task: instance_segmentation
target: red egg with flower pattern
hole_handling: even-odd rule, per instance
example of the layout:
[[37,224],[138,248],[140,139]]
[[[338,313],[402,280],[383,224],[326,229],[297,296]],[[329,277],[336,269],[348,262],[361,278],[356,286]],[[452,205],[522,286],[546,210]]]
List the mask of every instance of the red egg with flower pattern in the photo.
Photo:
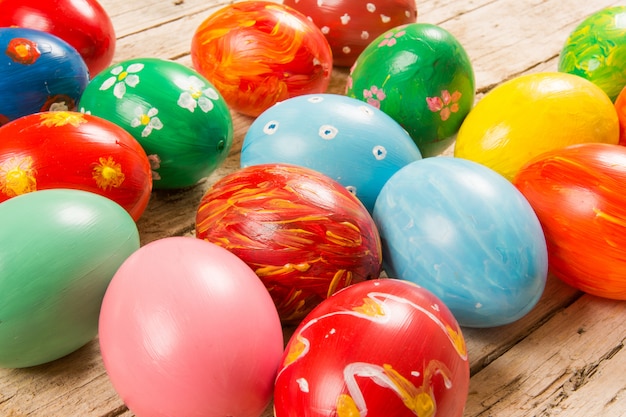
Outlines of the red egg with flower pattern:
[[546,238],[549,270],[557,277],[574,287],[594,295],[614,299],[626,300],[626,147],[614,144],[587,143],[561,148],[541,154],[524,165],[512,181],[528,200],[539,218]]
[[36,113],[18,118],[0,127],[0,202],[19,195],[43,189],[62,188],[78,189],[102,195],[118,203],[137,221],[147,206],[152,188],[150,163],[141,145],[122,128],[102,118],[78,112],[59,111]]
[[341,184],[323,174],[307,168],[284,164],[261,164],[243,168],[217,181],[202,197],[196,216],[196,236],[224,247],[237,255],[255,271],[271,294],[283,323],[297,323],[316,305],[338,290],[351,284],[379,276],[381,269],[381,247],[379,234],[371,216],[363,204]]
[[274,401],[276,417],[318,417],[385,416],[403,417],[430,416],[462,417],[469,386],[469,369],[467,349],[459,325],[446,305],[429,291],[407,281],[395,279],[377,279],[355,284],[338,292],[321,303],[302,321],[288,342],[275,383]]
[[417,18],[417,9],[415,0],[372,0],[367,2],[363,1],[341,0],[284,0],[283,4],[292,7],[307,16],[312,22],[318,26],[330,44],[333,56],[333,64],[337,66],[350,67],[369,43],[388,30],[404,24],[415,23]]

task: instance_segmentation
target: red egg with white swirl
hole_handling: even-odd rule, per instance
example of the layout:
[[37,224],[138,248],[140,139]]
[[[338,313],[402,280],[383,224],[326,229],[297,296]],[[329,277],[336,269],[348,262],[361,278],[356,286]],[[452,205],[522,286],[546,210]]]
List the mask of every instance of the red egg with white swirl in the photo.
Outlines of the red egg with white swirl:
[[377,416],[409,417],[422,416],[462,417],[469,386],[469,364],[465,341],[457,321],[443,302],[427,290],[404,280],[392,279],[377,279],[356,284],[342,290],[320,303],[300,324],[288,342],[275,384],[274,400],[276,417],[304,416],[312,417]]
[[14,120],[0,127],[0,202],[19,195],[39,190],[57,188],[77,189],[102,195],[118,203],[137,221],[147,206],[152,188],[151,170],[148,158],[140,144],[125,130],[111,122],[93,115],[67,111],[56,111],[30,114]]
[[283,323],[297,323],[315,306],[338,290],[352,284],[379,276],[381,269],[381,244],[377,228],[365,206],[341,184],[327,176],[311,169],[287,164],[262,164],[243,168],[220,179],[202,197],[196,216],[196,236],[224,247],[237,255],[251,267],[269,290]]
[[417,9],[415,0],[377,0],[365,1],[343,0],[284,0],[284,4],[294,8],[307,16],[312,22],[318,26],[329,42],[333,55],[333,64],[337,66],[350,67],[356,59],[369,43],[388,30],[404,24],[415,23],[417,19]]

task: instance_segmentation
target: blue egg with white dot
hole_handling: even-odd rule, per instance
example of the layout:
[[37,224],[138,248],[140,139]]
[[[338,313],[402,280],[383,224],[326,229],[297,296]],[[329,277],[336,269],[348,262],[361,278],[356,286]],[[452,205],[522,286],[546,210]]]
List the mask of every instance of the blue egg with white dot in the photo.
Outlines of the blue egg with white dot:
[[447,305],[463,327],[492,327],[512,323],[527,314],[538,302],[544,290],[548,274],[547,249],[545,238],[537,216],[528,202],[512,183],[488,167],[468,160],[450,157],[433,157],[424,159],[407,165],[394,174],[383,187],[375,204],[373,216],[381,237],[385,270],[390,277],[411,281],[433,292]]
[[423,157],[408,133],[392,118],[378,109],[362,101],[337,94],[311,94],[294,97],[278,103],[266,110],[253,122],[244,138],[240,159],[241,167],[271,163],[288,163],[316,170],[336,180],[357,196],[371,213],[378,194],[387,180],[402,167]]

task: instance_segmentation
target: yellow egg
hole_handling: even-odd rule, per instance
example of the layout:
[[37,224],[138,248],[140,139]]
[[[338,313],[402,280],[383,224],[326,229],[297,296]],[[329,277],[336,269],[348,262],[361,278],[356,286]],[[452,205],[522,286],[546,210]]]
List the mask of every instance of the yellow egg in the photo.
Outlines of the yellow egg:
[[619,140],[619,124],[617,114],[613,104],[605,92],[588,80],[571,74],[554,72],[545,72],[521,76],[503,83],[486,94],[468,115],[460,127],[455,144],[454,156],[475,161],[492,169],[511,180],[521,167],[533,157],[547,151],[574,144],[594,142],[617,144]]

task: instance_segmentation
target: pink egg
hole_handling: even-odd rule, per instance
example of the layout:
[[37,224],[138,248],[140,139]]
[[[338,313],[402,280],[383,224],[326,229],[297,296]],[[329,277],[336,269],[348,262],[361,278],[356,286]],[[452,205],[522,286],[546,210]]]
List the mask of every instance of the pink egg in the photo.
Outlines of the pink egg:
[[101,352],[105,368],[116,391],[136,417],[178,416],[215,417],[259,417],[271,399],[274,380],[283,350],[283,335],[277,311],[269,294],[257,276],[243,261],[227,250],[203,240],[186,237],[169,237],[147,244],[131,255],[118,270],[106,292],[101,311],[99,326]]

